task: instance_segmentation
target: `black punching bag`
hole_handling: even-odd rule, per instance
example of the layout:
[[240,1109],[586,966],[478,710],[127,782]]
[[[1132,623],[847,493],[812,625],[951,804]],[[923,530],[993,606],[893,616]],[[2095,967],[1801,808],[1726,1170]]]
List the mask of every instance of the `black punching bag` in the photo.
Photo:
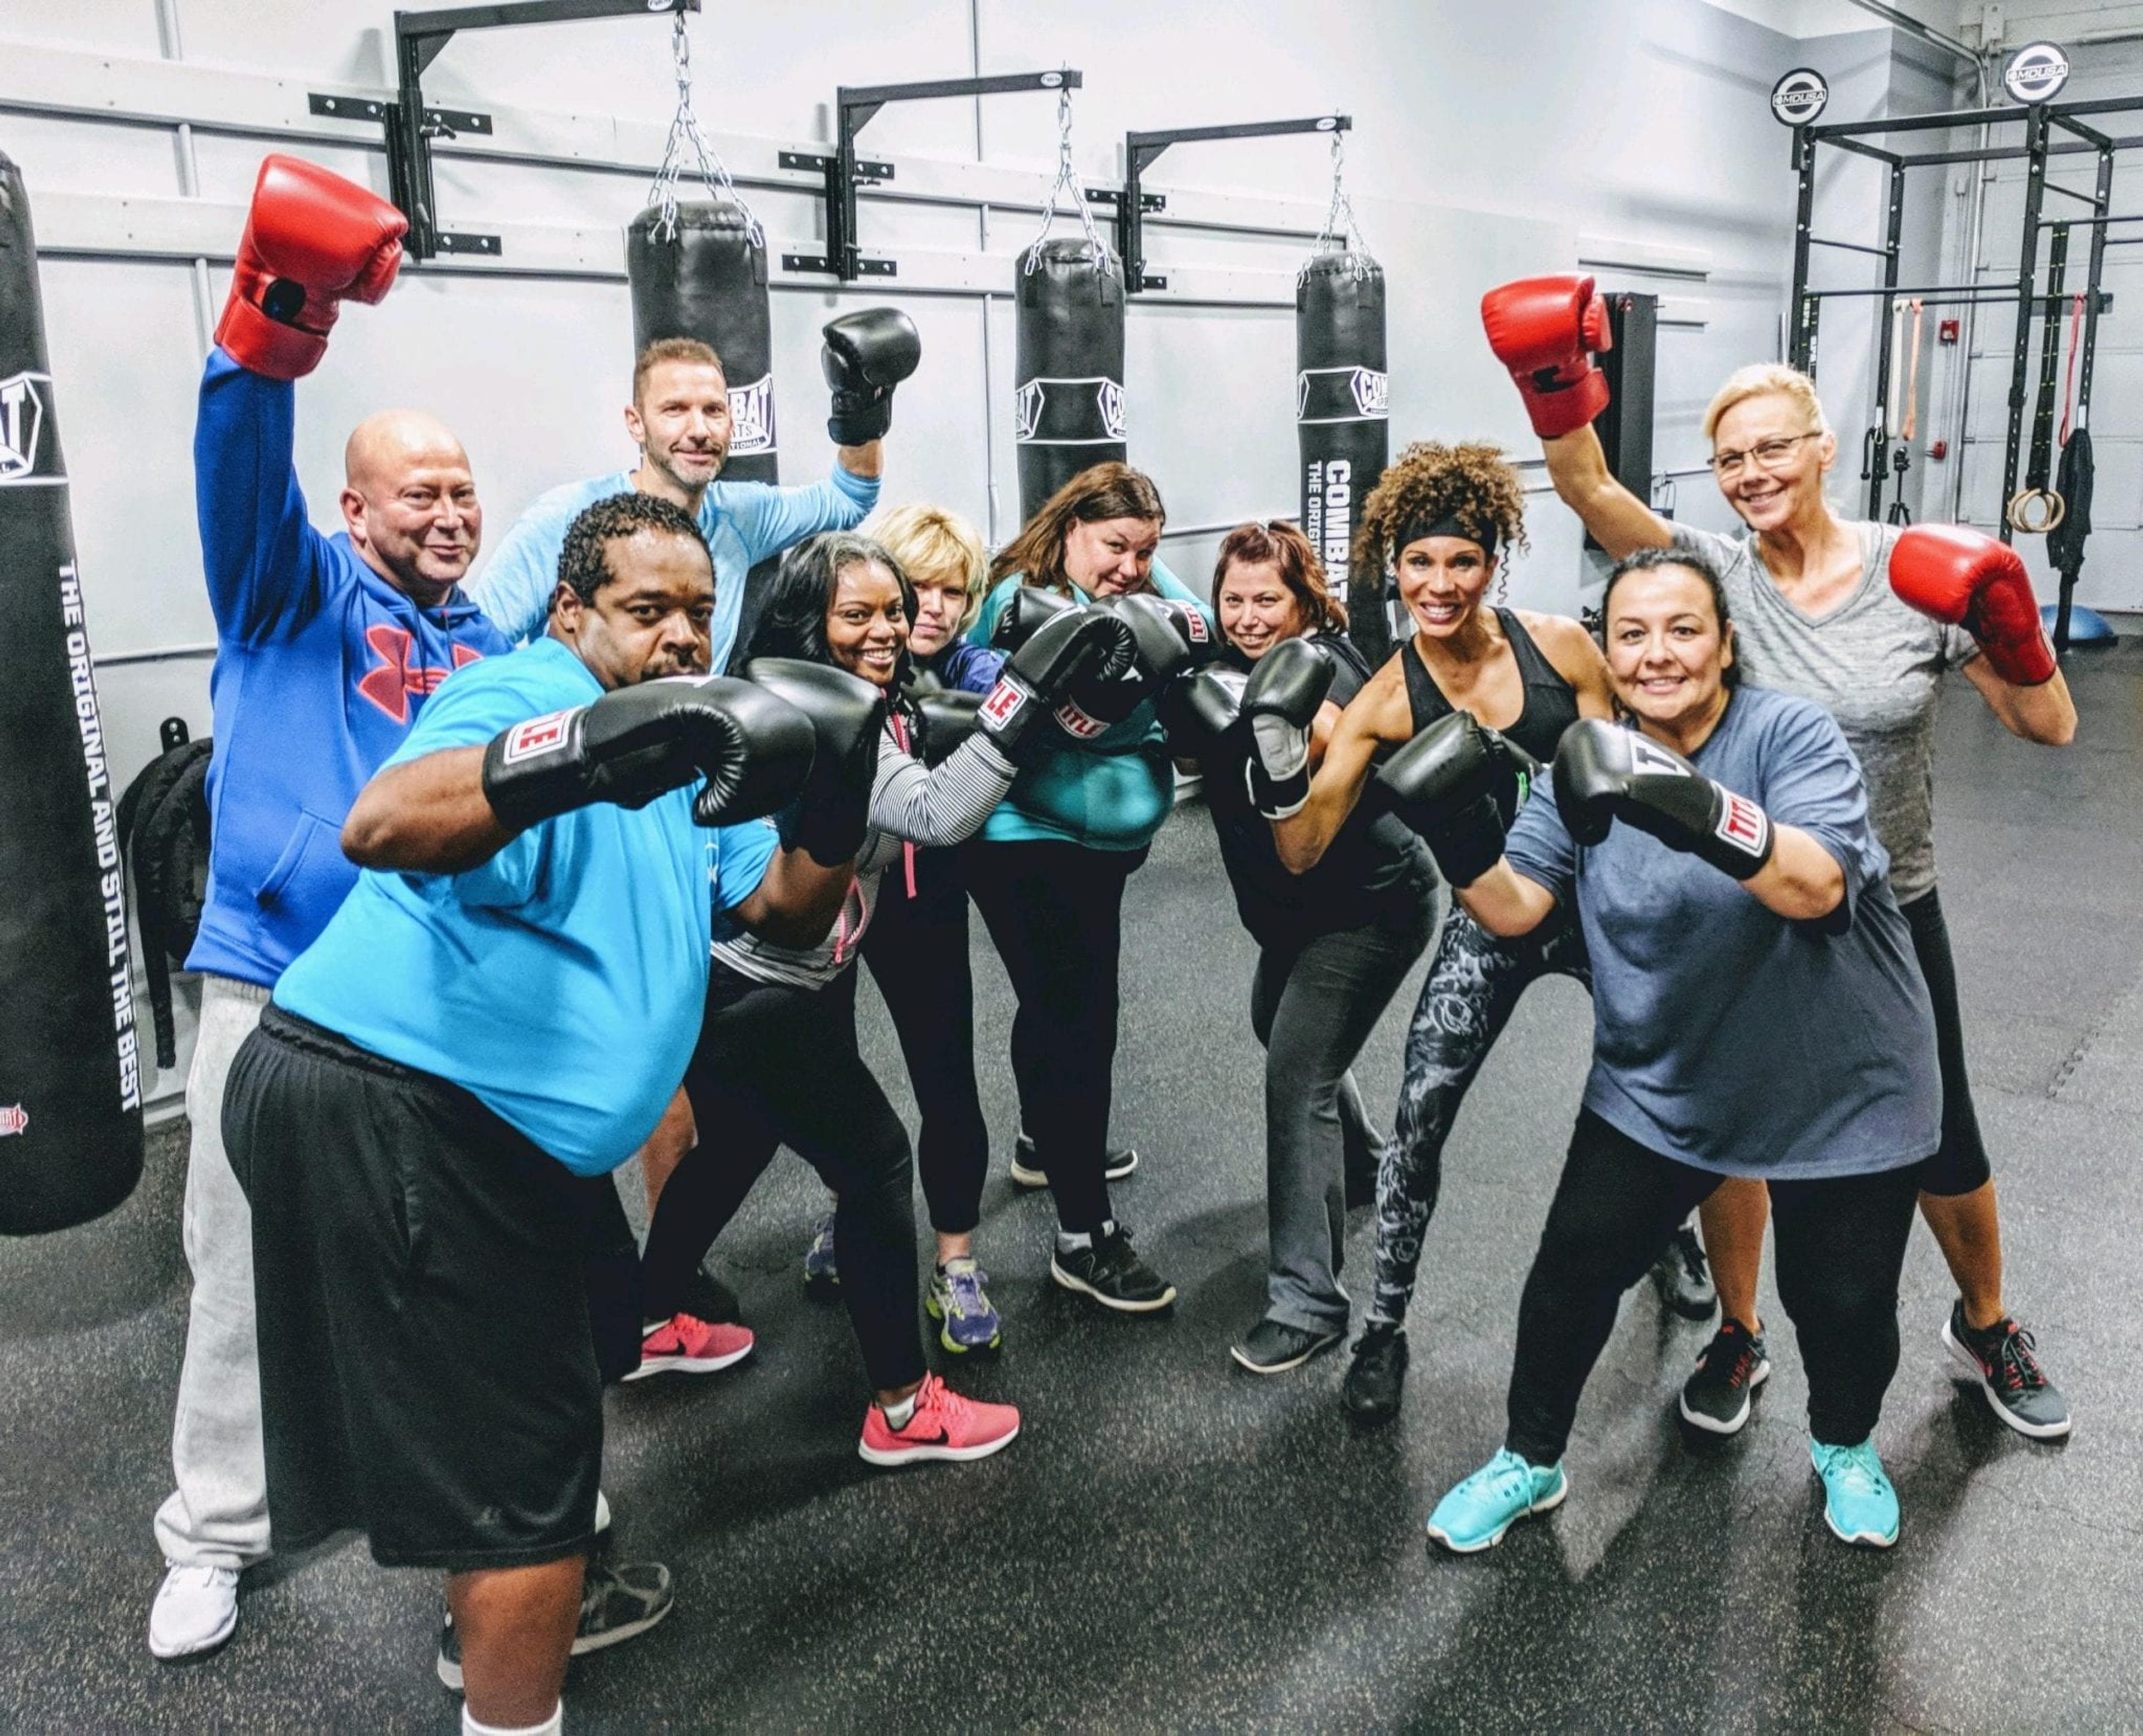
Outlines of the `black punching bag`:
[[115,799],[97,702],[41,310],[34,245],[24,185],[17,166],[0,155],[0,637],[11,665],[0,687],[0,1232],[17,1234],[62,1229],[96,1217],[127,1198],[142,1168],[141,1085]]
[[1297,414],[1302,481],[1301,527],[1322,557],[1334,595],[1349,609],[1349,636],[1374,668],[1388,657],[1394,642],[1385,604],[1383,574],[1365,574],[1352,583],[1351,546],[1359,508],[1383,474],[1388,459],[1385,283],[1381,268],[1364,253],[1320,253],[1300,269],[1297,289]]
[[754,240],[752,220],[739,205],[725,202],[677,204],[674,237],[663,239],[661,208],[651,206],[633,220],[627,231],[627,270],[633,307],[635,351],[660,339],[682,336],[707,343],[720,359],[729,392],[733,433],[723,479],[773,482],[778,480],[767,260],[764,243]]
[[1121,266],[1111,254],[1097,254],[1086,239],[1044,240],[1022,256],[1017,269],[1016,423],[1022,521],[1031,517],[1062,485],[1092,464],[1126,458],[1124,403],[1125,293]]

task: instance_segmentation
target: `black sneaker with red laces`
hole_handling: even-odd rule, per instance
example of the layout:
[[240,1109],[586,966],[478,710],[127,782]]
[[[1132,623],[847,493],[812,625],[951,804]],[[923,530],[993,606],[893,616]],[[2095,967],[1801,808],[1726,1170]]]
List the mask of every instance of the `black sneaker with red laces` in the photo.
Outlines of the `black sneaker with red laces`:
[[1739,1432],[1749,1420],[1754,1393],[1771,1372],[1762,1333],[1750,1333],[1737,1320],[1726,1318],[1697,1358],[1696,1367],[1685,1384],[1679,1398],[1680,1414],[1690,1426],[1713,1434],[1727,1437]]
[[1997,1417],[2021,1433],[2035,1439],[2060,1438],[2070,1432],[2071,1418],[2065,1398],[2046,1375],[2037,1358],[2033,1335],[2007,1314],[1987,1330],[1975,1329],[1967,1323],[1962,1298],[1956,1302],[1941,1333],[1943,1344],[1980,1386]]

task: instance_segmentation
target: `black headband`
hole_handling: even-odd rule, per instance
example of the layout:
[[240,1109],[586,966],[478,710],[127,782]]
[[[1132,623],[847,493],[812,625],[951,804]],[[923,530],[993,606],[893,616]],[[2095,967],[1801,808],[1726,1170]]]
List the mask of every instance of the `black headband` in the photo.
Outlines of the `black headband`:
[[1432,537],[1450,537],[1473,542],[1482,548],[1485,557],[1492,561],[1496,556],[1497,539],[1496,527],[1491,523],[1480,533],[1459,523],[1453,514],[1447,512],[1432,522],[1415,521],[1401,532],[1394,544],[1393,557],[1412,543]]

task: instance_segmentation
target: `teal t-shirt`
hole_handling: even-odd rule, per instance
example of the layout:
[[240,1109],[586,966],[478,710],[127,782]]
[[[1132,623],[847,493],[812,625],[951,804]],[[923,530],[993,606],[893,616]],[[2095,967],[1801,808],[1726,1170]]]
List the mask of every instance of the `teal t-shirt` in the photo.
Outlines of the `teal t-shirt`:
[[[1087,743],[1055,739],[1029,754],[1007,794],[978,835],[992,842],[1067,841],[1099,849],[1129,851],[1146,846],[1170,810],[1174,797],[1174,768],[1157,720],[1157,701],[1149,699],[1123,720]],[[1022,577],[1014,574],[999,583],[989,594],[968,638],[984,645]],[[1197,606],[1212,621],[1210,610],[1156,557],[1151,566],[1152,582],[1160,595]],[[1092,600],[1074,587],[1071,601],[1084,607]]]
[[[532,826],[485,863],[458,875],[367,870],[319,937],[287,968],[274,992],[275,1003],[376,1054],[458,1084],[577,1175],[603,1174],[626,1160],[651,1134],[681,1080],[700,1028],[710,957],[711,906],[728,911],[757,888],[779,841],[769,821],[707,830],[694,823],[690,787],[632,810],[599,802]],[[390,765],[451,748],[483,744],[514,723],[595,701],[603,690],[569,647],[547,638],[457,671],[434,692]]]

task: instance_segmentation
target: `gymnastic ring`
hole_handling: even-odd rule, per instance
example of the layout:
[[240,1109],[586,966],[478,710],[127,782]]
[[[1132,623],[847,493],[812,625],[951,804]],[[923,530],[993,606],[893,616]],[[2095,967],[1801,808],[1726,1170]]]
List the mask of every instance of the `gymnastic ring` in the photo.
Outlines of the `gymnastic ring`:
[[[2006,516],[2011,528],[2027,534],[2044,534],[2056,527],[2066,516],[2066,502],[2062,496],[2051,489],[2029,488],[2018,492],[2009,502]],[[2043,518],[2032,522],[2035,509],[2044,513]]]

